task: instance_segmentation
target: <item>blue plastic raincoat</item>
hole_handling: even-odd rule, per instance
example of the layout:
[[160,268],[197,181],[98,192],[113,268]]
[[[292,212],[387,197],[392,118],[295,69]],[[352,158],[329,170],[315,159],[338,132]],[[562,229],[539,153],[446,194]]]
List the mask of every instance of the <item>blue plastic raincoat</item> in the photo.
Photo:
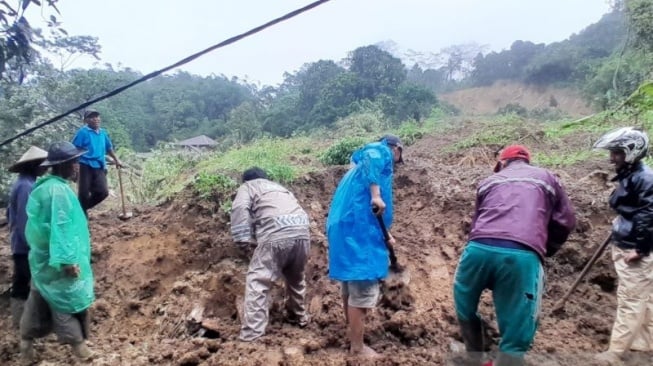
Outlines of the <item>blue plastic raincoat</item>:
[[388,253],[381,228],[372,211],[370,185],[378,183],[386,208],[383,217],[385,225],[389,229],[392,223],[393,208],[392,201],[393,153],[386,143],[382,141],[368,144],[355,152],[352,157],[353,168],[349,170],[340,182],[333,197],[326,225],[326,229],[329,246],[329,278],[341,281],[364,280],[379,280],[387,277],[389,262]]
[[[49,175],[37,181],[29,197],[26,209],[28,216],[25,235],[30,249],[28,256],[33,285],[52,308],[59,313],[72,314],[82,312],[92,305],[94,298],[94,282],[90,259],[91,254],[90,239],[87,220],[76,195],[69,186],[66,180],[54,175]],[[80,270],[79,277],[65,276],[62,265],[78,265]]]

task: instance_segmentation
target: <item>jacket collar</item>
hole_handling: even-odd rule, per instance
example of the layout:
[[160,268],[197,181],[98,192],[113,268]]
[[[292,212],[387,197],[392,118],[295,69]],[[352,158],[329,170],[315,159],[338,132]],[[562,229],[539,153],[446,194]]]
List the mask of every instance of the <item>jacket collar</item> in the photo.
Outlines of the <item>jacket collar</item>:
[[627,178],[635,172],[641,170],[642,166],[643,163],[641,161],[637,161],[636,163],[630,164],[625,165],[623,168],[618,171],[617,172],[616,176],[614,176],[611,180],[612,182]]

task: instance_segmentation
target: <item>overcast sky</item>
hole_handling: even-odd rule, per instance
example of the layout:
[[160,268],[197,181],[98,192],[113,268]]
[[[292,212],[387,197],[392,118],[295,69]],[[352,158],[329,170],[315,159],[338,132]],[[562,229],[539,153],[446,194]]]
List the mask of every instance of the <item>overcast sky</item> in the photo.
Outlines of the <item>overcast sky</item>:
[[[392,39],[403,48],[426,52],[435,52],[448,45],[472,42],[488,45],[492,51],[507,48],[516,39],[548,43],[562,40],[597,21],[610,9],[605,0],[333,0],[328,3],[233,45],[218,50],[186,65],[181,69],[205,76],[212,73],[230,76],[247,77],[250,81],[273,85],[281,82],[284,71],[295,71],[304,63],[325,59],[340,60],[357,47]],[[171,64],[193,53],[311,2],[307,0],[197,0],[191,1],[165,0],[64,0],[58,3],[64,28],[71,34],[97,36],[102,47],[101,61],[132,68],[147,73]],[[79,59],[73,67],[92,67],[92,59]]]

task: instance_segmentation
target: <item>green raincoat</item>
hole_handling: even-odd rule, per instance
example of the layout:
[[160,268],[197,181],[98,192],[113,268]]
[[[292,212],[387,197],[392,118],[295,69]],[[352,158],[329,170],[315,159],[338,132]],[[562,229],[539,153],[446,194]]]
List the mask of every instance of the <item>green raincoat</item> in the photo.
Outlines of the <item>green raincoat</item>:
[[[90,237],[86,218],[77,197],[64,179],[53,175],[47,175],[36,182],[28,200],[26,209],[28,218],[25,233],[30,250],[29,255],[29,262],[33,285],[54,310],[61,313],[72,314],[86,310],[94,302],[94,282],[90,259]],[[65,276],[62,265],[78,265],[80,270],[79,277]]]

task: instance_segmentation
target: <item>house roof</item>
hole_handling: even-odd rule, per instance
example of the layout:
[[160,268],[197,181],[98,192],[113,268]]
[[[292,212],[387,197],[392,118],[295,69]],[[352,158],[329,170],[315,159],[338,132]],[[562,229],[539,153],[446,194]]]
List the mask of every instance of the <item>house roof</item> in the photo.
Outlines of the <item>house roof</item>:
[[204,135],[194,137],[176,143],[176,145],[187,146],[214,146],[218,144],[217,142],[210,138]]

